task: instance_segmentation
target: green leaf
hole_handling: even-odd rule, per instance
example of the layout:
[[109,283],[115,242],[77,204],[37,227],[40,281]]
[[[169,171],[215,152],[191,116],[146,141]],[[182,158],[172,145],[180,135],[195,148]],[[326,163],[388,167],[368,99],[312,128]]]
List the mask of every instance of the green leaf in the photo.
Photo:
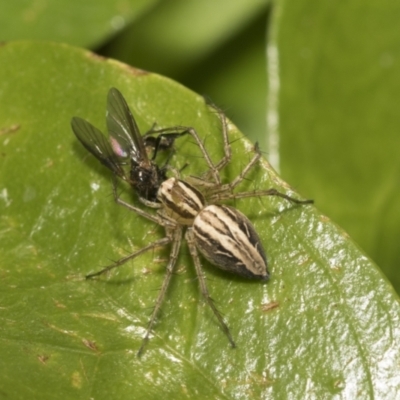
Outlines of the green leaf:
[[[3,395],[15,399],[38,398],[51,400],[56,392],[59,398],[192,398],[326,398],[338,395],[344,398],[394,398],[400,389],[397,369],[400,359],[400,312],[398,298],[379,271],[345,234],[312,206],[296,207],[278,199],[256,198],[237,201],[235,205],[253,221],[267,251],[272,278],[268,283],[251,282],[231,276],[203,262],[210,292],[224,316],[237,343],[237,349],[231,349],[209,309],[203,305],[193,267],[186,245],[182,247],[175,275],[152,339],[140,360],[136,356],[153,305],[163,278],[168,249],[158,250],[139,258],[97,281],[84,281],[84,275],[162,236],[162,229],[117,205],[112,201],[110,172],[85,151],[70,130],[71,116],[81,116],[104,131],[106,94],[111,86],[119,88],[126,98],[143,133],[155,122],[160,126],[186,125],[195,127],[216,162],[223,154],[219,121],[200,97],[173,81],[64,45],[20,42],[0,47],[0,273],[0,352],[2,356],[0,390]],[[181,175],[198,174],[206,169],[193,140],[187,137],[179,140],[171,164],[178,168],[190,162]],[[252,146],[230,125],[233,156],[224,178],[229,181],[237,175],[252,155]],[[275,187],[283,191],[290,190],[264,160],[251,174],[240,190]],[[125,191],[125,198],[137,205],[136,197]]]
[[274,103],[277,107],[271,111],[279,122],[281,169],[283,176],[296,183],[307,193],[316,193],[322,210],[344,228],[380,266],[400,293],[400,276],[399,272],[400,252],[399,242],[400,230],[400,188],[399,184],[400,164],[399,151],[400,145],[398,107],[400,99],[400,83],[398,62],[398,31],[396,22],[400,16],[399,3],[388,0],[378,2],[371,0],[360,2],[353,0],[346,2],[340,7],[333,3],[307,0],[303,1],[279,2],[275,7],[270,47],[278,49],[279,55],[272,67],[277,69],[275,78],[280,82]]

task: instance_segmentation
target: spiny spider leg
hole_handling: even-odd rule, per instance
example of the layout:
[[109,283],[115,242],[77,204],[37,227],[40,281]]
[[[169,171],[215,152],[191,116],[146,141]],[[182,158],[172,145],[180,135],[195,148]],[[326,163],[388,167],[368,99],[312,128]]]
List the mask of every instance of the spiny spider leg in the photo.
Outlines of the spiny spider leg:
[[157,247],[161,247],[166,245],[170,243],[172,239],[167,236],[150,244],[142,248],[137,251],[126,256],[118,260],[112,264],[105,267],[101,270],[97,272],[86,275],[86,279],[90,279],[97,276],[101,275],[109,271],[122,265],[128,261],[137,257],[137,256]]
[[315,201],[307,199],[305,200],[301,200],[290,196],[278,191],[274,188],[265,190],[257,190],[245,192],[235,193],[216,193],[210,197],[211,201],[215,201],[217,202],[222,200],[237,199],[265,196],[275,196],[283,198],[293,203],[300,204],[313,204]]
[[[277,196],[297,204],[311,204],[314,200],[299,200],[273,189],[239,193],[239,194],[232,193],[233,189],[240,184],[251,169],[255,166],[262,156],[258,143],[255,143],[254,148],[255,153],[252,158],[237,177],[231,182],[227,184],[221,184],[221,180],[219,171],[231,162],[231,146],[229,142],[228,133],[227,118],[220,108],[210,105],[216,110],[222,125],[222,132],[224,147],[224,156],[218,163],[213,165],[207,151],[197,133],[192,127],[189,132],[195,139],[198,144],[200,149],[208,163],[210,170],[200,178],[193,177],[193,181],[198,185],[210,189],[209,201],[214,201],[262,196]],[[214,184],[208,181],[207,178],[211,173],[213,175],[215,182]]]
[[233,348],[237,346],[236,345],[231,335],[230,331],[221,314],[215,305],[209,293],[205,280],[204,275],[195,242],[193,235],[192,229],[188,228],[186,232],[185,236],[191,256],[194,262],[197,276],[198,278],[201,292],[206,302],[212,310],[217,319],[218,320],[223,331],[226,335]]
[[[224,147],[224,156],[218,163],[214,164],[209,155],[205,147],[204,143],[200,138],[197,132],[194,128],[182,126],[178,126],[158,129],[152,129],[144,135],[160,134],[156,137],[155,154],[156,154],[158,145],[162,139],[168,135],[172,135],[173,139],[174,140],[179,137],[186,134],[190,134],[196,142],[208,166],[209,171],[205,173],[205,177],[211,175],[214,179],[216,185],[221,185],[221,180],[219,171],[229,163],[231,159],[231,148],[228,137],[228,130],[226,117],[220,108],[212,104],[209,106],[215,109],[221,122],[222,128],[221,127]],[[156,158],[154,154],[152,158]]]
[[247,174],[255,165],[260,159],[261,157],[261,153],[259,149],[258,143],[256,142],[254,146],[254,150],[255,154],[254,155],[250,161],[236,178],[229,184],[228,185],[230,190],[233,190],[237,185],[241,183]]
[[255,153],[252,158],[237,177],[230,183],[221,185],[218,188],[217,184],[216,186],[213,190],[214,194],[219,193],[228,192],[226,191],[232,192],[235,187],[241,183],[247,174],[255,165],[259,160],[261,157],[261,153],[258,146],[258,143],[255,143],[254,149]]
[[[220,176],[218,170],[211,159],[205,147],[203,142],[200,138],[197,132],[194,128],[181,126],[175,126],[177,127],[165,128],[161,129],[152,131],[152,133],[162,133],[179,130],[183,130],[180,135],[186,134],[190,134],[196,142],[208,166],[209,170],[206,175],[210,174],[213,176],[215,183],[220,185],[221,181]],[[228,146],[229,148],[229,143]]]
[[[140,215],[149,220],[161,225],[163,225],[162,221],[158,215],[154,215],[147,212],[138,207],[132,205],[126,202],[120,198],[117,192],[117,180],[115,176],[113,176],[113,194],[115,202],[120,205]],[[139,200],[148,206],[152,208],[161,208],[162,206],[158,203],[140,197]]]
[[[105,267],[101,270],[97,272],[86,275],[86,280],[103,274],[121,265],[143,253],[157,247],[163,246],[171,242],[171,237],[167,236],[162,239],[158,240],[131,254],[118,260],[112,264]],[[121,205],[151,221],[164,226],[164,220],[158,215],[153,215],[120,199],[117,192],[117,180],[115,176],[113,178],[113,193],[114,199],[117,204]],[[159,203],[152,202],[144,199],[147,205],[151,207],[158,208],[161,206]]]
[[175,230],[173,231],[171,236],[172,246],[167,267],[166,268],[166,272],[163,283],[161,288],[154,308],[149,321],[145,335],[142,340],[142,344],[137,353],[138,357],[142,355],[144,348],[147,343],[149,339],[150,334],[155,322],[160,309],[165,297],[166,292],[170,283],[179,253],[181,243],[182,239],[182,227],[177,226]]
[[221,129],[223,138],[224,150],[224,156],[215,166],[215,170],[219,171],[226,166],[230,162],[231,158],[231,146],[229,142],[228,136],[228,132],[227,119],[225,115],[221,109],[215,105],[214,104],[210,104],[210,105],[216,112],[217,113],[221,123]]
[[275,196],[283,198],[293,203],[300,204],[311,204],[315,201],[311,200],[300,200],[285,194],[273,188],[264,190],[257,190],[245,192],[237,193],[233,193],[233,189],[239,184],[241,183],[247,174],[255,165],[261,157],[261,153],[259,149],[258,143],[255,143],[254,149],[255,153],[250,161],[241,172],[231,183],[223,185],[215,189],[214,193],[208,198],[212,201],[217,201],[232,199],[236,199],[253,197],[266,196]]
[[228,132],[227,119],[225,115],[220,108],[213,104],[208,105],[215,110],[221,123],[221,129],[223,138],[224,152],[224,156],[219,162],[215,163],[212,161],[205,147],[204,142],[200,138],[197,132],[194,128],[189,128],[188,131],[195,140],[198,145],[201,152],[203,156],[207,163],[209,170],[199,179],[207,180],[211,176],[212,176],[216,185],[221,185],[221,179],[219,171],[227,165],[231,160],[231,148],[228,137]]
[[[164,280],[161,288],[154,308],[149,321],[145,336],[143,338],[142,344],[137,354],[140,357],[149,338],[152,329],[154,325],[162,304],[172,276],[176,262],[178,257],[182,239],[183,227],[176,224],[161,213],[160,215],[155,216],[144,211],[120,199],[117,192],[117,181],[113,178],[113,193],[116,203],[121,205],[158,224],[166,228],[166,236],[121,259],[97,272],[87,275],[85,279],[89,279],[98,276],[122,265],[128,261],[154,248],[164,246],[172,242],[172,246]],[[160,207],[159,203],[154,203],[152,206],[156,208]]]
[[[144,134],[143,138],[147,140],[152,136],[154,140],[154,148],[157,152],[161,146],[162,139],[167,139],[170,144],[174,143],[176,139],[188,133],[189,127],[181,126],[176,126],[164,128],[155,128],[155,124],[153,124],[152,128]],[[154,154],[152,158],[155,158]],[[153,135],[158,135],[154,137]],[[167,146],[170,147],[170,145]]]
[[[176,127],[157,129],[153,128],[144,135],[144,139],[148,139],[149,135],[158,134],[154,139],[154,152],[152,158],[153,162],[155,160],[158,152],[163,146],[161,144],[163,139],[167,140],[167,147],[172,147],[172,145],[176,139],[188,133],[188,128],[184,127]],[[172,153],[169,154],[168,161],[172,157]],[[177,130],[182,132],[174,132]]]

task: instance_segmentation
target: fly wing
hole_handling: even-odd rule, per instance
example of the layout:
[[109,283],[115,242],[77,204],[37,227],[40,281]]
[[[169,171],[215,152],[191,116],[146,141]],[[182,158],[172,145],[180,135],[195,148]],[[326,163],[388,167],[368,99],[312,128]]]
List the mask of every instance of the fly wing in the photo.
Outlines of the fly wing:
[[125,155],[130,155],[136,163],[149,162],[147,154],[141,134],[132,114],[124,98],[117,88],[111,88],[108,93],[107,106],[107,124],[111,143],[115,152]]
[[105,136],[99,130],[86,120],[78,117],[73,117],[71,121],[71,127],[76,136],[87,150],[93,154],[100,162],[106,166],[118,176],[125,179],[125,173],[121,165],[121,160],[115,152]]

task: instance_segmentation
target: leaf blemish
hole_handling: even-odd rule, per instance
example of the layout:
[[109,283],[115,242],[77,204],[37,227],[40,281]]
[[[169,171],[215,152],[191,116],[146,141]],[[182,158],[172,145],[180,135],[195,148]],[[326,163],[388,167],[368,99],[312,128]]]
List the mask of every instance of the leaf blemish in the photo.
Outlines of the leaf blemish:
[[0,135],[4,135],[14,133],[18,131],[20,129],[21,125],[19,124],[14,124],[8,127],[5,127],[0,129]]
[[279,307],[279,302],[275,301],[268,303],[261,304],[261,310],[264,312],[268,312],[278,307]]

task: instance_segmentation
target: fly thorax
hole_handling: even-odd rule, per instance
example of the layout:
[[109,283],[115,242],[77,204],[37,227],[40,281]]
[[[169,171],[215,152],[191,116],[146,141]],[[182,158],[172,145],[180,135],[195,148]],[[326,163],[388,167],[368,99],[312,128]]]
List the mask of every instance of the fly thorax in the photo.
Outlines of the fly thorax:
[[158,200],[164,205],[165,214],[169,217],[175,220],[182,225],[192,225],[194,219],[197,215],[205,206],[205,201],[203,195],[196,189],[188,183],[175,178],[170,178],[162,183],[159,189],[157,196]]
[[151,201],[155,201],[157,197],[158,188],[159,188],[160,175],[160,171],[158,167],[148,162],[139,164],[132,162],[131,166],[130,175],[130,181],[131,185],[135,188],[139,195],[139,196]]

